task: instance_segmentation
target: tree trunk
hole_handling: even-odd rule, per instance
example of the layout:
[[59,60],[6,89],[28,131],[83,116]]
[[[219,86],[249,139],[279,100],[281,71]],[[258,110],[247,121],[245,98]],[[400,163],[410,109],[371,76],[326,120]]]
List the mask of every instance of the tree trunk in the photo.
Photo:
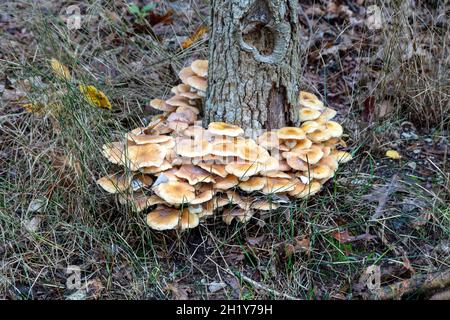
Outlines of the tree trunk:
[[300,70],[299,59],[299,38],[297,10],[298,0],[212,0],[211,9],[211,32],[209,47],[208,91],[206,100],[204,120],[206,124],[215,121],[222,121],[242,126],[248,135],[254,130],[278,128],[288,125],[298,125],[297,99]]

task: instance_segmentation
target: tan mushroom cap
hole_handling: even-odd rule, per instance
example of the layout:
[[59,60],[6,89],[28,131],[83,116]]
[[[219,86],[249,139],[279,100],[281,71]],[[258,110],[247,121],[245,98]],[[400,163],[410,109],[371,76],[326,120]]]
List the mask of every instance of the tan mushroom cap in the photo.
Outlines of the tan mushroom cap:
[[175,120],[173,121],[168,122],[168,127],[172,130],[176,132],[181,132],[188,128],[189,127],[189,123],[184,121]]
[[311,148],[311,147],[313,143],[309,139],[305,138],[306,139],[298,140],[297,139],[297,144],[289,151],[295,153],[301,151],[301,150],[305,150]]
[[197,75],[201,77],[206,77],[208,72],[208,60],[196,60],[192,62],[191,67],[192,71]]
[[303,171],[308,170],[309,167],[307,162],[306,162],[301,159],[300,158],[298,154],[294,153],[287,153],[286,155],[285,153],[287,163],[292,169],[297,170]]
[[150,196],[147,201],[150,206],[162,204],[164,205],[168,205],[169,204],[162,199],[156,195],[155,196],[154,194]]
[[239,181],[237,177],[231,174],[221,179],[220,178],[216,179],[216,183],[214,183],[214,189],[223,190],[227,190],[236,187],[239,183]]
[[302,123],[300,127],[303,131],[307,134],[311,133],[320,128],[322,125],[320,122],[316,121],[307,121],[303,123]]
[[142,145],[127,146],[126,150],[122,155],[122,162],[129,167],[132,171],[137,171],[139,168],[151,166],[160,166],[163,162],[167,152],[167,149],[157,144],[144,144]]
[[300,121],[308,121],[317,119],[321,116],[321,112],[320,111],[308,108],[301,108],[299,111]]
[[157,195],[168,203],[173,204],[177,204],[188,203],[195,199],[195,190],[192,186],[185,182],[177,181],[167,181],[169,182],[162,183],[153,188],[154,191]]
[[343,129],[341,125],[338,123],[334,121],[327,121],[325,124],[327,131],[329,131],[331,137],[333,138],[337,138],[341,137],[343,133]]
[[257,143],[262,147],[268,150],[273,149],[278,149],[280,144],[280,143],[277,132],[275,131],[267,131],[260,135],[257,139]]
[[187,137],[192,137],[202,139],[207,139],[209,138],[209,134],[208,131],[201,126],[196,125],[192,125],[187,128],[187,129],[183,131],[183,134]]
[[299,181],[295,184],[295,188],[287,194],[296,198],[305,198],[314,194],[320,191],[322,186],[319,182],[315,181],[313,181],[308,184],[303,184],[303,183]]
[[132,194],[119,194],[119,198],[118,196],[119,201],[122,205],[127,204],[131,205],[133,212],[137,212],[138,213],[143,211],[151,206],[152,206],[152,204],[149,196],[141,192],[136,192]]
[[193,165],[183,164],[175,174],[177,177],[188,180],[189,184],[192,185],[202,182],[206,183],[215,182],[215,181],[211,174],[205,170],[199,167]]
[[182,83],[177,86],[177,90],[180,94],[181,93],[189,92],[191,88],[190,87],[189,85]]
[[179,94],[180,96],[188,98],[190,100],[194,100],[203,98],[196,92],[180,92]]
[[306,138],[306,136],[302,129],[295,127],[286,127],[279,129],[277,133],[279,139],[292,140],[301,140]]
[[269,211],[278,209],[280,206],[280,204],[266,200],[258,200],[251,204],[251,209],[263,211]]
[[214,196],[215,195],[215,191],[211,189],[212,190],[207,190],[203,191],[197,195],[196,196],[194,200],[192,200],[190,204],[193,205],[201,204],[211,200]]
[[272,170],[274,171],[265,171],[264,173],[260,173],[266,177],[271,178],[281,178],[290,179],[291,177],[288,173],[276,170]]
[[167,121],[163,120],[165,121],[160,121],[159,123],[155,124],[154,129],[159,134],[167,134],[172,132],[173,131],[170,127]]
[[130,175],[120,174],[114,174],[112,175],[108,175],[97,180],[96,183],[106,191],[110,193],[116,193],[123,192],[129,189],[131,184],[132,178]]
[[232,162],[228,164],[225,166],[225,170],[229,173],[237,177],[241,180],[245,180],[252,176],[256,175],[263,169],[262,165],[259,164],[255,162],[256,163],[243,163],[239,161],[237,162]]
[[304,150],[299,150],[299,151],[295,153],[299,158],[305,162],[310,164],[314,164],[318,163],[323,156],[324,154],[321,148],[313,145],[311,148]]
[[188,124],[192,124],[197,118],[197,116],[192,111],[188,110],[184,110],[183,112],[176,112],[172,113],[168,116],[167,120],[170,126],[171,121],[172,122],[178,122],[176,121],[184,122]]
[[262,190],[261,192],[265,194],[280,193],[294,190],[295,186],[295,184],[291,179],[275,178],[267,178],[267,181],[265,186]]
[[244,191],[249,192],[258,191],[263,189],[266,183],[266,178],[262,177],[252,177],[247,180],[248,181],[243,181],[239,183],[239,188]]
[[315,179],[324,179],[332,177],[334,174],[333,170],[329,167],[325,165],[315,165],[314,167],[310,168],[308,172],[305,172],[305,176]]
[[[118,164],[120,163],[125,149],[125,144],[121,142],[113,142],[105,144],[102,147],[102,153],[111,163]],[[130,145],[134,145],[134,143],[130,143]]]
[[131,134],[127,134],[127,138],[128,140],[133,142],[138,145],[145,144],[153,143],[158,144],[169,141],[174,139],[170,136],[164,135],[151,135],[143,134],[137,135]]
[[235,160],[235,157],[231,156],[226,157],[222,156],[220,156],[209,154],[211,155],[208,155],[201,157],[201,162],[202,162],[210,164],[225,164],[231,162]]
[[300,91],[299,96],[299,104],[302,106],[321,111],[324,107],[324,106],[323,102],[318,99],[317,96],[311,93],[304,91]]
[[153,186],[156,187],[158,184],[163,183],[170,181],[180,181],[182,180],[175,175],[177,173],[178,169],[176,168],[171,168],[173,169],[165,170],[167,171],[157,173],[156,176],[159,178],[154,182]]
[[222,215],[222,220],[228,225],[232,224],[231,223],[235,218],[239,221],[243,223],[249,221],[253,215],[253,211],[246,210],[239,208],[235,208],[233,209],[225,209]]
[[331,131],[326,128],[322,127],[317,128],[315,131],[308,134],[308,138],[314,142],[319,143],[327,140],[331,138]]
[[338,150],[334,150],[331,152],[331,156],[335,158],[338,162],[339,163],[346,163],[352,160],[353,158],[353,157],[350,153],[343,151]]
[[193,106],[189,105],[190,106],[179,106],[176,110],[176,112],[179,112],[184,113],[182,112],[193,113],[196,117],[199,113],[201,111],[197,108]]
[[223,122],[212,122],[208,125],[208,129],[212,134],[229,136],[232,137],[236,137],[243,134],[244,133],[243,129],[238,126],[231,124],[230,124]]
[[297,144],[297,140],[283,140],[284,145],[285,145],[290,149],[294,148]]
[[181,69],[178,75],[180,79],[184,84],[188,84],[187,81],[187,79],[191,77],[196,75],[192,70],[190,66],[189,66]]
[[130,186],[131,190],[135,191],[145,187],[150,186],[153,182],[153,180],[151,176],[147,174],[139,173],[137,173],[133,178],[131,181]]
[[338,162],[335,157],[334,157],[330,155],[329,156],[325,156],[317,163],[320,165],[325,165],[329,167],[333,172],[337,170],[338,166]]
[[261,147],[251,140],[247,140],[246,142],[240,143],[237,144],[236,153],[238,157],[244,160],[251,161],[253,162],[256,161],[260,163],[263,163],[269,160],[270,156],[270,155],[267,150]]
[[319,118],[319,119],[327,121],[332,119],[337,115],[337,111],[331,108],[327,107],[323,110]]
[[186,208],[185,208],[182,213],[180,217],[179,224],[180,229],[183,230],[197,227],[199,224],[199,218],[197,214],[193,213],[192,213]]
[[230,157],[238,156],[238,152],[237,151],[238,147],[239,146],[234,143],[229,143],[225,142],[227,143],[217,143],[213,144],[211,152],[212,156],[213,155],[224,157],[227,157],[232,156]]
[[213,211],[226,206],[231,203],[229,202],[228,197],[221,195],[215,197],[209,201],[203,204],[204,209],[206,210],[206,214],[202,214],[205,215],[213,215]]
[[269,171],[279,170],[280,166],[280,160],[273,156],[269,156],[269,158],[265,161],[260,163],[258,159],[258,163],[262,166],[261,174],[262,173]]
[[212,145],[206,140],[196,141],[187,138],[176,141],[175,152],[179,155],[185,157],[191,158],[196,157],[202,157],[211,154]]
[[147,225],[148,225],[153,229],[161,231],[166,230],[176,229],[178,225],[180,218],[180,211],[176,209],[166,207],[162,206],[157,208],[149,213],[146,218]]
[[167,105],[178,107],[190,107],[189,100],[188,98],[177,95],[174,96],[165,101]]
[[205,78],[194,75],[188,78],[187,77],[186,83],[195,89],[204,92],[206,92],[207,88],[207,81]]
[[210,173],[215,174],[223,178],[225,178],[228,174],[228,173],[225,169],[225,165],[221,164],[207,163],[198,163],[198,166],[203,169]]
[[249,211],[251,203],[247,197],[241,197],[237,192],[232,190],[228,190],[226,193],[228,199],[231,204],[236,204],[241,208]]
[[175,111],[176,107],[168,104],[164,101],[160,99],[152,99],[150,102],[150,106],[155,109],[166,112],[171,112]]

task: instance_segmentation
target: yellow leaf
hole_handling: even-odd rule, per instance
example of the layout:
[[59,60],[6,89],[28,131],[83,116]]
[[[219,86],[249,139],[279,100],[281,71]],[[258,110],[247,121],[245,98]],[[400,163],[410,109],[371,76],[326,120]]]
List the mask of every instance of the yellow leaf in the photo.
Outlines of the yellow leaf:
[[63,64],[58,60],[54,58],[52,58],[51,61],[51,67],[56,75],[67,80],[71,80],[71,75],[69,69]]
[[62,110],[62,106],[61,104],[57,102],[53,103],[50,103],[47,105],[44,104],[39,102],[40,103],[31,103],[23,104],[22,106],[27,112],[34,113],[38,115],[43,115],[47,113],[48,112],[55,114],[61,111]]
[[184,41],[181,45],[183,49],[187,49],[188,48],[201,38],[208,30],[208,29],[206,26],[202,25],[188,38]]
[[396,159],[397,160],[401,158],[401,156],[397,151],[393,150],[389,150],[386,152],[386,156],[392,159]]
[[87,101],[91,104],[100,108],[105,108],[111,110],[112,108],[110,101],[104,93],[93,86],[91,85],[79,85],[79,89],[83,94]]

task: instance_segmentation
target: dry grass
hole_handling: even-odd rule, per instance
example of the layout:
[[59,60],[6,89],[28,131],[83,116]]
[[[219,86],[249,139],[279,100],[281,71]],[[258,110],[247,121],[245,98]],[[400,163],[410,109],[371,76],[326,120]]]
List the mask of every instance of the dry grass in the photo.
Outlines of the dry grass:
[[[414,272],[423,273],[449,268],[449,181],[447,153],[426,154],[427,147],[402,138],[402,120],[411,119],[416,125],[420,141],[431,136],[433,150],[448,151],[448,47],[449,25],[441,24],[442,9],[424,6],[410,15],[397,7],[383,7],[383,12],[393,21],[392,26],[376,32],[355,28],[367,41],[357,41],[350,49],[362,75],[335,99],[336,87],[331,87],[334,77],[347,76],[346,70],[336,71],[323,81],[310,75],[323,74],[323,65],[314,63],[315,52],[323,53],[323,63],[328,66],[332,59],[338,66],[347,63],[344,56],[325,55],[322,45],[311,42],[305,49],[303,61],[311,65],[302,75],[330,104],[338,106],[349,134],[349,147],[356,155],[355,161],[344,167],[320,195],[309,201],[287,204],[281,209],[242,225],[227,227],[218,216],[196,229],[186,232],[155,232],[146,227],[143,214],[137,215],[97,188],[95,180],[112,169],[100,155],[101,145],[129,129],[146,123],[151,113],[145,106],[149,99],[167,95],[171,86],[176,83],[176,71],[189,61],[206,53],[206,43],[202,42],[186,50],[179,50],[180,36],[189,36],[205,18],[205,3],[173,1],[179,25],[167,27],[161,41],[146,33],[130,33],[130,22],[123,5],[92,1],[81,6],[87,15],[80,32],[69,32],[57,16],[59,8],[50,9],[30,2],[0,4],[0,11],[12,15],[19,28],[28,27],[25,34],[10,32],[3,35],[0,72],[5,74],[6,90],[26,86],[28,100],[47,101],[57,91],[65,92],[54,99],[63,105],[62,112],[51,111],[43,115],[27,113],[13,100],[3,99],[0,114],[0,296],[13,299],[40,298],[64,299],[75,292],[66,288],[67,266],[76,265],[81,268],[83,281],[90,283],[87,298],[184,298],[213,299],[230,298],[249,299],[297,297],[308,299],[339,299],[356,297],[359,277],[369,265],[382,266],[382,283],[389,283]],[[52,56],[68,65],[79,83],[93,84],[105,92],[114,104],[113,112],[91,108],[76,90],[77,82],[63,81],[52,76],[47,63]],[[427,55],[404,59],[402,45],[408,35],[429,50]],[[377,108],[372,115],[365,115],[364,104],[368,96],[374,96],[377,107],[387,100],[392,108],[381,117]],[[371,234],[375,239],[341,243],[332,236],[338,231],[348,230],[351,235]],[[400,180],[383,207],[379,208],[376,190],[385,191],[395,173]],[[396,162],[383,157],[383,151],[390,147],[399,149],[408,160]],[[42,212],[33,212],[29,207],[34,199],[48,199]],[[306,36],[324,37],[319,25],[312,25]],[[211,292],[210,283],[227,283],[223,290]],[[345,19],[334,28],[344,34],[349,27]],[[375,73],[373,67],[377,58],[386,62]],[[309,249],[303,249],[299,242],[306,239],[311,243]],[[415,158],[414,149],[420,149],[424,157]],[[377,209],[383,212],[381,217],[372,218]],[[40,225],[33,229],[30,223],[34,218]],[[416,162],[417,168],[412,170],[408,162]],[[432,21],[422,22],[423,14]]]

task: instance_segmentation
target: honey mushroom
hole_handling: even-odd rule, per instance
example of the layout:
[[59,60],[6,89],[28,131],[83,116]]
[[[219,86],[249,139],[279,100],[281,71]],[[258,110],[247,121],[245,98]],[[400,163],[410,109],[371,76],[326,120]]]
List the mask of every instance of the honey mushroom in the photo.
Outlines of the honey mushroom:
[[172,96],[165,100],[156,98],[150,101],[150,107],[163,113],[152,117],[147,126],[135,128],[126,134],[122,140],[106,143],[100,149],[105,158],[115,166],[123,167],[121,171],[108,175],[97,180],[97,184],[108,193],[115,194],[122,205],[129,204],[135,213],[147,212],[146,223],[153,230],[184,230],[196,227],[206,219],[218,213],[227,225],[235,221],[242,223],[249,221],[255,213],[278,209],[290,201],[311,197],[322,189],[325,182],[334,177],[340,165],[353,159],[351,154],[338,148],[347,146],[342,139],[343,127],[334,119],[337,114],[335,110],[326,106],[315,94],[300,90],[298,101],[299,127],[285,127],[264,132],[254,140],[244,136],[244,130],[236,125],[223,122],[212,122],[205,128],[201,125],[202,101],[206,94],[208,79],[208,60],[194,60],[191,65],[181,69],[178,75],[181,81],[170,90]]

